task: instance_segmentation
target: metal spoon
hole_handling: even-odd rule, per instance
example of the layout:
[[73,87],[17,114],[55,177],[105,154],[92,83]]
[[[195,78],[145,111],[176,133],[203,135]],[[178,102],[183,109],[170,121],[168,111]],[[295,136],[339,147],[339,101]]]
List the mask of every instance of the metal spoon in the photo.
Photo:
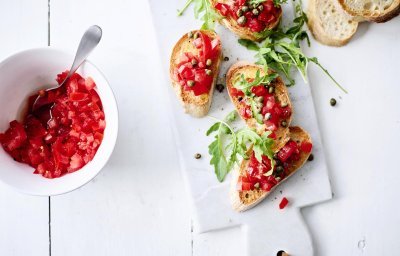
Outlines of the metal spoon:
[[95,47],[97,46],[101,39],[102,35],[102,31],[100,27],[95,24],[87,29],[82,37],[79,45],[71,68],[66,78],[61,84],[56,87],[48,89],[43,93],[39,93],[32,106],[31,110],[33,114],[40,115],[41,119],[45,119],[49,120],[51,117],[51,112],[50,114],[51,107],[49,107],[50,104],[54,104],[54,102],[49,102],[46,96],[51,91],[59,90],[63,88],[68,80],[76,71],[80,66],[86,59]]

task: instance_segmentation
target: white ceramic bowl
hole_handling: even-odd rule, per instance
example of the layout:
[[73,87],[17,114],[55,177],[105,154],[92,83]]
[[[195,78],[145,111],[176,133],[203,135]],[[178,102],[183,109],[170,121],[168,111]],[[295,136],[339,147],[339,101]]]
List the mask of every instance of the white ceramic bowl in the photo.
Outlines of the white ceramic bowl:
[[[34,169],[28,165],[16,162],[0,147],[0,180],[22,192],[33,195],[42,195],[44,196],[62,194],[73,190],[85,184],[95,177],[105,165],[112,153],[116,142],[118,130],[118,113],[116,101],[112,91],[106,79],[100,71],[91,63],[86,61],[77,72],[84,77],[92,77],[97,86],[97,91],[101,99],[104,108],[106,124],[103,140],[94,158],[85,166],[82,169],[55,179],[47,179],[41,176],[33,173]],[[28,97],[43,88],[54,87],[56,83],[55,79],[57,74],[70,68],[73,61],[73,55],[63,51],[52,48],[40,48],[21,52],[11,56],[0,63],[0,131],[3,132],[9,127],[9,122],[20,116],[22,107]]]

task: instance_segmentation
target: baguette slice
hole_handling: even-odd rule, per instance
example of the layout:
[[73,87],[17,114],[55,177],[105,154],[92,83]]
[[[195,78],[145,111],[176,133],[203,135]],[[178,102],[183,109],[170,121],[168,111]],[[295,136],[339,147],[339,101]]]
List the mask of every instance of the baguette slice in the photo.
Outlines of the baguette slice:
[[339,3],[335,0],[309,0],[308,5],[308,25],[315,39],[323,44],[331,46],[342,46],[348,43],[357,30],[358,22],[353,20],[353,18],[344,11]]
[[346,12],[353,16],[355,20],[362,21],[366,20],[380,23],[381,22],[385,22],[399,15],[400,11],[400,0],[338,0],[340,4]]
[[[189,52],[198,55],[199,51],[193,44],[193,38],[189,38],[188,34],[183,35],[173,48],[170,60],[170,77],[173,87],[177,96],[181,102],[183,106],[185,112],[195,117],[201,117],[205,116],[208,112],[210,108],[213,94],[219,71],[222,58],[222,49],[219,40],[219,54],[216,59],[209,68],[212,72],[213,79],[211,87],[207,94],[203,94],[196,96],[192,90],[184,90],[182,85],[174,78],[174,71],[177,67],[180,61],[180,57],[186,52]],[[197,30],[195,31],[191,31],[192,34],[199,32],[203,33],[209,36],[211,40],[219,37],[215,32],[206,30]]]
[[[264,191],[260,189],[256,189],[248,191],[241,191],[237,190],[237,185],[239,176],[246,174],[246,170],[249,162],[248,160],[243,160],[239,168],[234,171],[231,183],[230,194],[231,202],[233,209],[239,212],[245,211],[255,206],[268,196],[271,193],[283,182],[293,175],[296,171],[302,167],[309,157],[310,153],[306,153],[301,151],[300,154],[300,159],[292,164],[287,171],[287,176],[276,185],[268,192]],[[312,143],[310,135],[300,127],[294,126],[296,127],[290,127],[290,139],[300,144],[304,141]]]
[[[225,26],[234,33],[242,39],[246,39],[254,41],[261,41],[265,38],[261,37],[258,37],[257,34],[250,30],[249,28],[240,26],[238,25],[236,20],[232,17],[224,17],[224,18],[220,20],[220,23]],[[266,28],[266,30],[272,30],[277,27],[279,23],[282,16],[282,8],[280,8],[279,16],[278,17],[274,23],[269,24]],[[233,0],[208,0],[211,2],[212,6],[214,6],[218,3],[229,4],[230,6],[233,2]]]
[[[247,78],[254,78],[258,69],[261,75],[265,74],[262,66],[249,63],[245,61],[239,61],[231,66],[227,73],[226,78],[226,84],[228,92],[233,103],[238,112],[246,123],[250,128],[255,128],[258,134],[262,134],[267,130],[266,125],[258,123],[255,118],[245,119],[242,117],[241,113],[243,113],[244,105],[240,102],[238,97],[234,97],[231,92],[233,86],[236,81],[240,78],[242,74]],[[293,107],[290,100],[287,89],[283,81],[279,76],[270,85],[275,87],[274,93],[277,104],[286,104],[291,110],[293,114]],[[292,114],[291,114],[289,118],[285,120],[287,124],[286,128],[280,125],[275,132],[276,137],[274,147],[274,149],[278,149],[282,147],[289,139],[288,135],[289,133],[289,127],[292,120]]]

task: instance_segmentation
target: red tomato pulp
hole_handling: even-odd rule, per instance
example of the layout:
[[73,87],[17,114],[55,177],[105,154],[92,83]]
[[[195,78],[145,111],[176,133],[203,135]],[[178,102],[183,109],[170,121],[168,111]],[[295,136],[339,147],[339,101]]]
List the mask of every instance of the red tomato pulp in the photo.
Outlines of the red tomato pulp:
[[[15,120],[10,122],[10,126],[4,133],[0,133],[0,142],[6,152],[16,161],[27,164],[35,168],[35,173],[47,178],[55,178],[79,170],[93,159],[102,141],[106,124],[103,108],[100,98],[95,89],[96,83],[89,77],[85,79],[75,72],[67,82],[66,86],[57,90],[41,91],[37,94],[43,95],[42,99],[45,103],[35,111],[32,110],[33,101],[38,95],[30,96],[29,109],[22,123]],[[68,70],[56,76],[59,84],[66,78]]]

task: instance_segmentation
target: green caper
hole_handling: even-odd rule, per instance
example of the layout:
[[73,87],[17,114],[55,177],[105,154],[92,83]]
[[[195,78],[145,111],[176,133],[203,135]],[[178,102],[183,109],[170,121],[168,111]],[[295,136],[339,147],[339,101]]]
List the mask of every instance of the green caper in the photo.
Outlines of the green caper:
[[282,108],[284,108],[288,106],[288,103],[286,102],[282,102],[281,105]]
[[275,89],[273,86],[270,86],[268,90],[268,91],[270,94],[274,93]]
[[253,15],[258,16],[259,14],[259,10],[257,9],[253,9],[252,11]]
[[199,37],[199,33],[197,31],[193,36],[194,39],[197,39]]
[[260,109],[260,111],[263,106],[262,102],[256,102],[256,105],[257,109]]
[[314,155],[312,154],[310,154],[308,158],[308,161],[313,161],[314,159]]
[[266,119],[264,120],[269,120],[271,118],[271,114],[270,113],[266,113],[264,117]]
[[262,4],[258,6],[258,10],[261,11],[265,10],[264,9],[264,6]]
[[198,63],[199,62],[195,59],[192,59],[191,64],[193,65],[197,65]]
[[275,170],[277,173],[277,174],[281,174],[284,170],[283,166],[277,166]]
[[190,87],[194,86],[195,82],[192,80],[188,80],[187,83],[188,86]]
[[246,5],[244,5],[244,7],[243,5],[241,9],[244,14],[246,12],[249,11],[249,7]]
[[330,104],[331,106],[335,106],[337,102],[336,99],[332,98],[330,100]]
[[[274,153],[273,158],[274,159],[277,161],[278,160],[279,160],[278,154],[276,153]],[[278,166],[278,163],[277,164]]]
[[212,64],[212,60],[211,59],[207,59],[206,62],[206,66],[211,66]]
[[245,16],[242,16],[237,19],[237,23],[240,25],[244,25],[245,24],[247,20]]
[[287,127],[287,123],[284,119],[281,123],[282,128],[283,127]]
[[202,157],[200,153],[197,153],[194,155],[195,159],[200,159]]
[[240,17],[244,14],[243,13],[242,9],[238,9],[237,13],[236,13],[238,17]]
[[206,74],[210,76],[212,73],[212,71],[208,69],[205,70]]
[[193,32],[191,30],[188,34],[188,38],[193,38]]
[[254,99],[258,102],[262,103],[264,101],[264,97],[262,96],[258,97],[257,97]]
[[258,189],[260,186],[260,184],[258,182],[254,184],[254,187]]

